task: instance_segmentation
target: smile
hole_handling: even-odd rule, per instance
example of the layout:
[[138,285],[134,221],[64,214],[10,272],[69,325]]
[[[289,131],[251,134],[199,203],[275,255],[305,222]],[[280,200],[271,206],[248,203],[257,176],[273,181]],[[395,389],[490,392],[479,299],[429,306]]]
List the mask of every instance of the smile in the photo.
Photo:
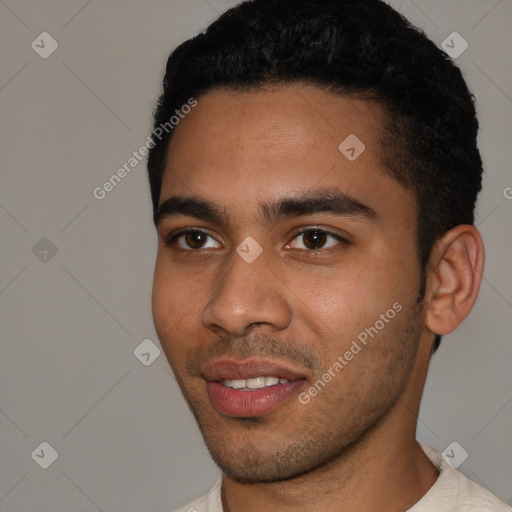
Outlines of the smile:
[[231,417],[259,417],[269,414],[283,405],[300,392],[306,381],[306,376],[298,370],[271,361],[259,359],[252,359],[243,361],[227,360],[213,362],[206,366],[203,377],[206,381],[207,392],[212,406],[223,415]]
[[250,390],[262,389],[268,387],[274,386],[280,384],[285,384],[291,381],[285,379],[281,379],[276,377],[270,376],[261,376],[248,379],[241,379],[231,380],[227,379],[222,381],[221,384],[225,386],[233,389]]

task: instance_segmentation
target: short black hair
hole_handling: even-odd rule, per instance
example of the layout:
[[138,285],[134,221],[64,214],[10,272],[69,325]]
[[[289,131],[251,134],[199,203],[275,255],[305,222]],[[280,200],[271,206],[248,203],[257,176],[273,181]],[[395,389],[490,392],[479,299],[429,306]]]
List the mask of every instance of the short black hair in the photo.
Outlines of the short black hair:
[[[171,116],[192,97],[197,98],[213,89],[256,90],[267,86],[303,83],[343,95],[363,97],[382,105],[386,120],[380,142],[382,160],[389,174],[413,193],[417,203],[418,253],[423,276],[434,242],[457,224],[474,224],[474,210],[482,179],[482,163],[477,144],[478,123],[472,96],[458,67],[421,31],[382,0],[248,0],[225,12],[204,31],[176,48],[168,58],[162,93],[154,113],[154,130],[168,122]],[[167,150],[173,131],[167,129],[164,137],[155,137],[147,158],[154,217],[156,223]],[[438,347],[441,338],[437,335],[433,350]]]

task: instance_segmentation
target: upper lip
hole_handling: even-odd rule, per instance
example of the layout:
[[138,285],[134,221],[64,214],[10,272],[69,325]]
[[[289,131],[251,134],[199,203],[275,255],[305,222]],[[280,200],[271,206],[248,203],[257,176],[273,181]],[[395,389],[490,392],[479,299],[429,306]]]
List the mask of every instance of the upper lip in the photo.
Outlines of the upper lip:
[[242,361],[231,359],[212,361],[203,369],[203,377],[210,382],[226,380],[246,380],[252,378],[263,376],[275,377],[292,381],[307,378],[304,374],[283,364],[263,359],[247,359]]

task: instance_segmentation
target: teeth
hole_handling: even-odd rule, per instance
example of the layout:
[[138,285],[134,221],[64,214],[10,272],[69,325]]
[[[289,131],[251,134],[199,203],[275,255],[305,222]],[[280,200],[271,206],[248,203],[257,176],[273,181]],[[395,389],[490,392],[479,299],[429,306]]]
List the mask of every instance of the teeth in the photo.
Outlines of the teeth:
[[223,380],[221,383],[225,386],[234,389],[261,389],[267,387],[273,386],[279,384],[284,384],[290,382],[289,380],[285,379],[280,379],[276,377],[268,376],[258,376],[260,377],[249,378],[251,379],[227,380]]
[[231,387],[234,389],[241,389],[246,387],[246,380],[232,380],[231,383]]
[[265,377],[255,377],[257,378],[253,378],[247,379],[247,388],[254,389],[260,389],[264,387],[265,387],[266,383],[265,381]]

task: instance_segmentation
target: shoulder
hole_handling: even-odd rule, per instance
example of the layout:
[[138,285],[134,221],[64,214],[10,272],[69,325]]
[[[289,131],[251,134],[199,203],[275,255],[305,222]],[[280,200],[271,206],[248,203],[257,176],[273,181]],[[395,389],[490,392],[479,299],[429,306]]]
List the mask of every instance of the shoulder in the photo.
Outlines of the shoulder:
[[221,496],[221,479],[219,479],[212,488],[209,493],[199,498],[175,511],[176,512],[223,512]]
[[425,512],[429,511],[444,512],[511,512],[512,508],[503,502],[488,490],[469,479],[460,472],[449,465],[440,452],[425,445],[421,445],[426,454],[439,471],[439,477],[435,484],[419,502],[411,508],[409,512]]

